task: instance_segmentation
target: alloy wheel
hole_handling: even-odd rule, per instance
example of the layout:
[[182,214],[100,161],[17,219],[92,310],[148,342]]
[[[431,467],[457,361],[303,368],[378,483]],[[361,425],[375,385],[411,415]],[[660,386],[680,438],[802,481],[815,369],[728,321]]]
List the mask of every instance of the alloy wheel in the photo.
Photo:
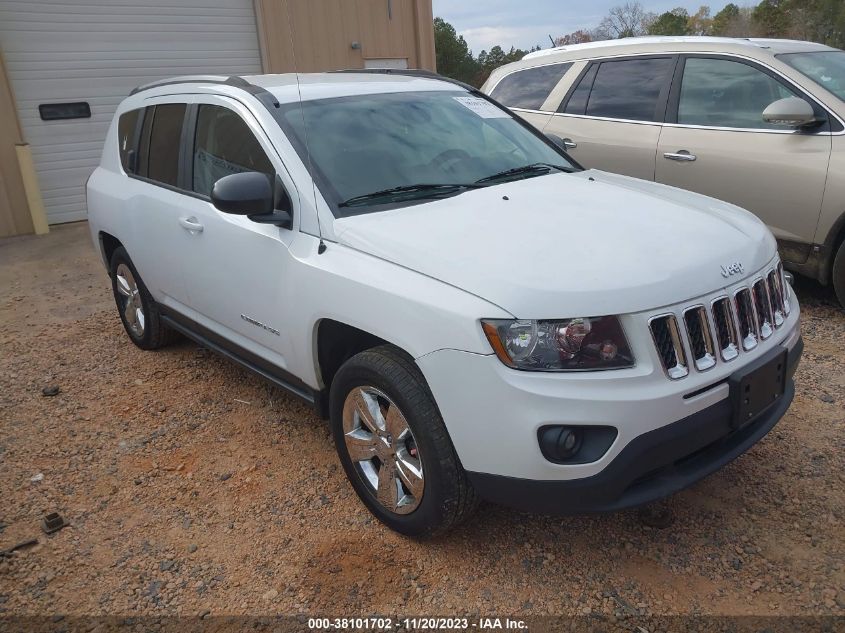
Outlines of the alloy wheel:
[[119,299],[122,303],[119,307],[131,332],[138,338],[143,338],[146,318],[138,285],[131,270],[125,263],[120,263],[116,271],[116,285]]
[[418,446],[405,417],[397,405],[382,392],[372,386],[361,386],[350,391],[345,400],[343,410],[343,431],[347,452],[359,476],[369,491],[382,506],[391,512],[404,515],[413,512],[421,502],[425,487],[422,462]]

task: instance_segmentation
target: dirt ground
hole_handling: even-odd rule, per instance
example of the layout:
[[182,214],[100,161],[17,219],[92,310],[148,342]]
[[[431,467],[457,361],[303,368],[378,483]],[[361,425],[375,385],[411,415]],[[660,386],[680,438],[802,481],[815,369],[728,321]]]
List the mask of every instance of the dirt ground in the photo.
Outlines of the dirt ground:
[[[608,516],[549,518],[486,505],[460,530],[435,542],[416,543],[392,533],[371,518],[344,479],[326,425],[305,406],[226,361],[187,341],[153,354],[132,346],[113,307],[106,273],[89,243],[86,224],[57,227],[48,235],[0,241],[0,550],[33,537],[39,542],[0,559],[0,614],[247,614],[302,613],[341,615],[386,613],[437,614],[481,613],[512,615],[638,614],[845,614],[845,317],[825,288],[799,280],[806,351],[797,376],[797,396],[788,414],[768,437],[728,467],[666,502],[676,518],[671,528],[649,529],[635,510]],[[58,510],[71,525],[48,537],[41,532],[41,516]],[[55,397],[42,396],[42,389],[56,384],[62,390]]]

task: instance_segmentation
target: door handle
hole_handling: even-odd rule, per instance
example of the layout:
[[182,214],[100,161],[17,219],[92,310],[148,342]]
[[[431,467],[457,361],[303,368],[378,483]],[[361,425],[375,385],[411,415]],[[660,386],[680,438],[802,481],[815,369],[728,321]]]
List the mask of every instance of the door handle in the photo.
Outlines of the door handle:
[[203,225],[194,217],[179,217],[179,224],[185,229],[189,231],[198,233],[203,231]]
[[664,153],[664,157],[670,160],[682,162],[692,162],[696,160],[697,156],[693,154],[686,150],[680,150],[675,153],[668,152]]
[[578,148],[576,147],[578,146],[577,142],[572,141],[572,139],[568,138],[564,138],[562,141],[564,146],[566,150]]

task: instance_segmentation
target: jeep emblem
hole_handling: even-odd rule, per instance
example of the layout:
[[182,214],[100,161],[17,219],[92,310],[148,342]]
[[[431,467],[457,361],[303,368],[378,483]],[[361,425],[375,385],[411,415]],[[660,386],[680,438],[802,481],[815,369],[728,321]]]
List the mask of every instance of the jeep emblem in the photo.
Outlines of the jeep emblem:
[[721,273],[724,278],[728,278],[731,276],[738,274],[741,274],[745,271],[741,262],[736,262],[726,266],[721,266]]

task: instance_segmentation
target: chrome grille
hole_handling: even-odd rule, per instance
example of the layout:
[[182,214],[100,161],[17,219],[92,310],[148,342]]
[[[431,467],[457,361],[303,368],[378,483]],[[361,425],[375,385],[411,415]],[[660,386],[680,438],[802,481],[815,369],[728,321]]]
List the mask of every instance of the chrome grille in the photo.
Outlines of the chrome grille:
[[731,297],[725,296],[715,299],[710,306],[696,305],[686,308],[681,312],[659,315],[652,318],[648,324],[664,371],[669,378],[676,380],[688,376],[691,366],[701,373],[715,366],[719,361],[728,362],[738,357],[743,351],[748,352],[773,335],[775,330],[783,326],[789,313],[789,292],[785,279],[782,264],[778,265],[755,279],[751,285],[739,289]]
[[744,350],[749,351],[757,346],[759,339],[759,330],[757,324],[757,319],[754,308],[754,303],[750,289],[745,288],[736,293],[735,299],[740,339]]
[[773,334],[774,329],[773,322],[773,312],[766,281],[765,279],[760,279],[752,285],[752,291],[758,322],[760,337],[763,341],[768,338]]
[[650,327],[653,338],[665,370],[669,378],[675,380],[687,376],[689,372],[686,361],[686,356],[676,318],[673,314],[653,318]]
[[737,334],[735,321],[729,298],[723,297],[715,301],[712,308],[715,327],[722,359],[727,362],[736,358],[739,353],[739,343]]
[[703,306],[696,306],[685,311],[684,318],[694,365],[698,371],[705,371],[715,366],[716,362],[714,345],[707,318],[707,314]]

